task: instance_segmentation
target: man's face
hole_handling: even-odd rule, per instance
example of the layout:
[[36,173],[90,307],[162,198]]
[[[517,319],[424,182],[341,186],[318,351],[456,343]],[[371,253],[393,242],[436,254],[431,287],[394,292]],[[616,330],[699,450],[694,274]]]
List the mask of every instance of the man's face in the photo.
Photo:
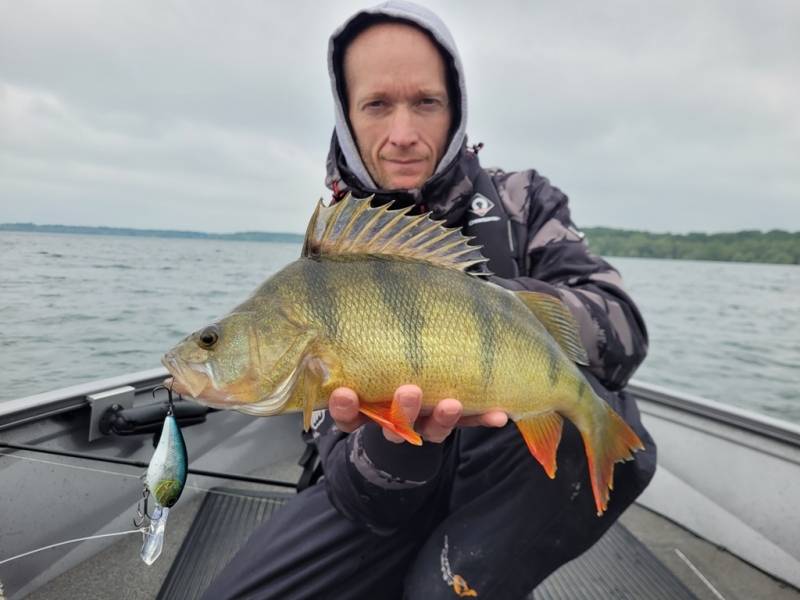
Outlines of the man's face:
[[452,117],[448,99],[444,61],[435,46],[425,34],[410,26],[393,23],[373,25],[356,37],[347,48],[344,59],[344,72],[349,105],[349,116],[361,157],[374,181],[383,189],[404,189],[419,188],[432,175],[444,152]]

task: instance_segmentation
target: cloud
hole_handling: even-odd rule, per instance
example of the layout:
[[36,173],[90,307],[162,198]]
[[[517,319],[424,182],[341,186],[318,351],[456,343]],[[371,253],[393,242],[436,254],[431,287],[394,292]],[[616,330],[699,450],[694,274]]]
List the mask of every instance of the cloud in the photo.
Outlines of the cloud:
[[[302,231],[314,200],[323,194],[324,161],[333,120],[325,56],[328,34],[361,4],[146,1],[49,3],[32,0],[5,11],[0,27],[0,133],[0,221],[28,221],[229,231],[247,229]],[[800,228],[800,109],[800,42],[795,34],[800,24],[800,6],[793,2],[642,3],[630,1],[561,3],[512,2],[499,9],[481,2],[441,1],[430,4],[450,26],[463,54],[469,92],[471,140],[487,143],[480,159],[508,170],[535,167],[570,195],[574,218],[581,226],[606,225],[669,231]]]
[[[320,180],[318,166],[305,149],[288,140],[263,133],[177,118],[152,126],[135,114],[122,113],[89,114],[70,106],[54,94],[4,84],[0,88],[0,124],[6,136],[6,149],[0,153],[0,184],[13,196],[29,198],[24,204],[3,207],[13,220],[48,222],[150,226],[156,221],[180,229],[204,228],[226,231],[248,222],[269,203],[282,214],[263,219],[263,225],[291,230],[302,228]],[[319,180],[317,186],[309,185],[305,203],[295,201],[299,182],[309,182]],[[216,216],[212,221],[201,211],[208,209]]]
[[[577,222],[676,231],[800,226],[800,194],[800,172],[794,166],[800,147],[800,81],[793,75],[800,66],[800,43],[788,34],[799,13],[795,6],[773,4],[772,16],[740,14],[730,4],[704,3],[702,7],[678,3],[667,5],[618,2],[564,7],[544,3],[521,5],[516,19],[504,23],[504,35],[476,40],[464,49],[472,68],[472,133],[487,143],[485,159],[512,169],[534,164],[570,195]],[[527,36],[527,53],[517,41]],[[775,33],[767,42],[763,30]],[[504,96],[499,90],[511,90],[512,96]]]

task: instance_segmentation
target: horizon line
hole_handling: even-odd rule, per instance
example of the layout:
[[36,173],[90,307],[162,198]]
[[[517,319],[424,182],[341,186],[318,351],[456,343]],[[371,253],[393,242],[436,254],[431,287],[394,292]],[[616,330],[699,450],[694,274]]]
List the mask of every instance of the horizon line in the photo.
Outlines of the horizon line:
[[[107,225],[88,225],[42,224],[18,221],[0,223],[0,230],[10,231],[8,230],[24,231],[24,229],[10,229],[14,228],[51,228],[116,231],[121,232],[127,231],[134,232],[191,235],[217,237],[224,237],[246,235],[269,235],[304,238],[305,233],[299,233],[283,231],[244,230],[229,232],[210,232],[198,230],[192,230],[111,226]],[[668,231],[659,232],[650,230],[626,228],[603,225],[581,227],[578,231],[603,229],[621,232],[633,232],[657,235],[687,236],[697,234],[711,236],[754,232],[764,234],[775,232],[792,234],[800,234],[800,230],[794,231],[786,229],[774,228],[766,230],[762,229],[744,229],[712,232],[706,231],[691,231],[684,233],[676,233]]]

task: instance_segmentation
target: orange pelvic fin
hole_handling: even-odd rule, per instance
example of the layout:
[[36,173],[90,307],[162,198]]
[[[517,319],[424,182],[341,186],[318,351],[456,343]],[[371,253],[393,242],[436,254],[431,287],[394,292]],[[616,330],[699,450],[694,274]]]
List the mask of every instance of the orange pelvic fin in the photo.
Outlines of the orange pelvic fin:
[[562,432],[563,420],[561,416],[555,412],[548,413],[522,419],[516,422],[519,429],[531,453],[537,459],[551,479],[555,477],[557,467],[556,460],[556,455]]
[[361,403],[359,410],[368,417],[383,427],[390,430],[408,442],[414,445],[422,446],[422,439],[409,422],[399,403],[392,401],[377,403]]
[[602,426],[596,428],[590,433],[579,427],[583,438],[587,457],[592,488],[597,509],[597,515],[601,516],[607,508],[611,489],[613,489],[613,475],[615,463],[633,459],[633,451],[645,449],[637,434],[627,424],[610,406],[606,405],[606,418]]

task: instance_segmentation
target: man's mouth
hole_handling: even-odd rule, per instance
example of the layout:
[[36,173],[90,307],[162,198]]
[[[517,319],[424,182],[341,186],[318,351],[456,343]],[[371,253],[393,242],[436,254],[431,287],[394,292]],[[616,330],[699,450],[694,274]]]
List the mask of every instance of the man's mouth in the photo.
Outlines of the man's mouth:
[[424,159],[398,159],[386,158],[385,161],[395,164],[402,165],[412,165],[426,162]]
[[385,161],[385,169],[391,176],[400,177],[418,177],[426,171],[427,162],[419,159],[401,159],[397,160],[389,159]]

